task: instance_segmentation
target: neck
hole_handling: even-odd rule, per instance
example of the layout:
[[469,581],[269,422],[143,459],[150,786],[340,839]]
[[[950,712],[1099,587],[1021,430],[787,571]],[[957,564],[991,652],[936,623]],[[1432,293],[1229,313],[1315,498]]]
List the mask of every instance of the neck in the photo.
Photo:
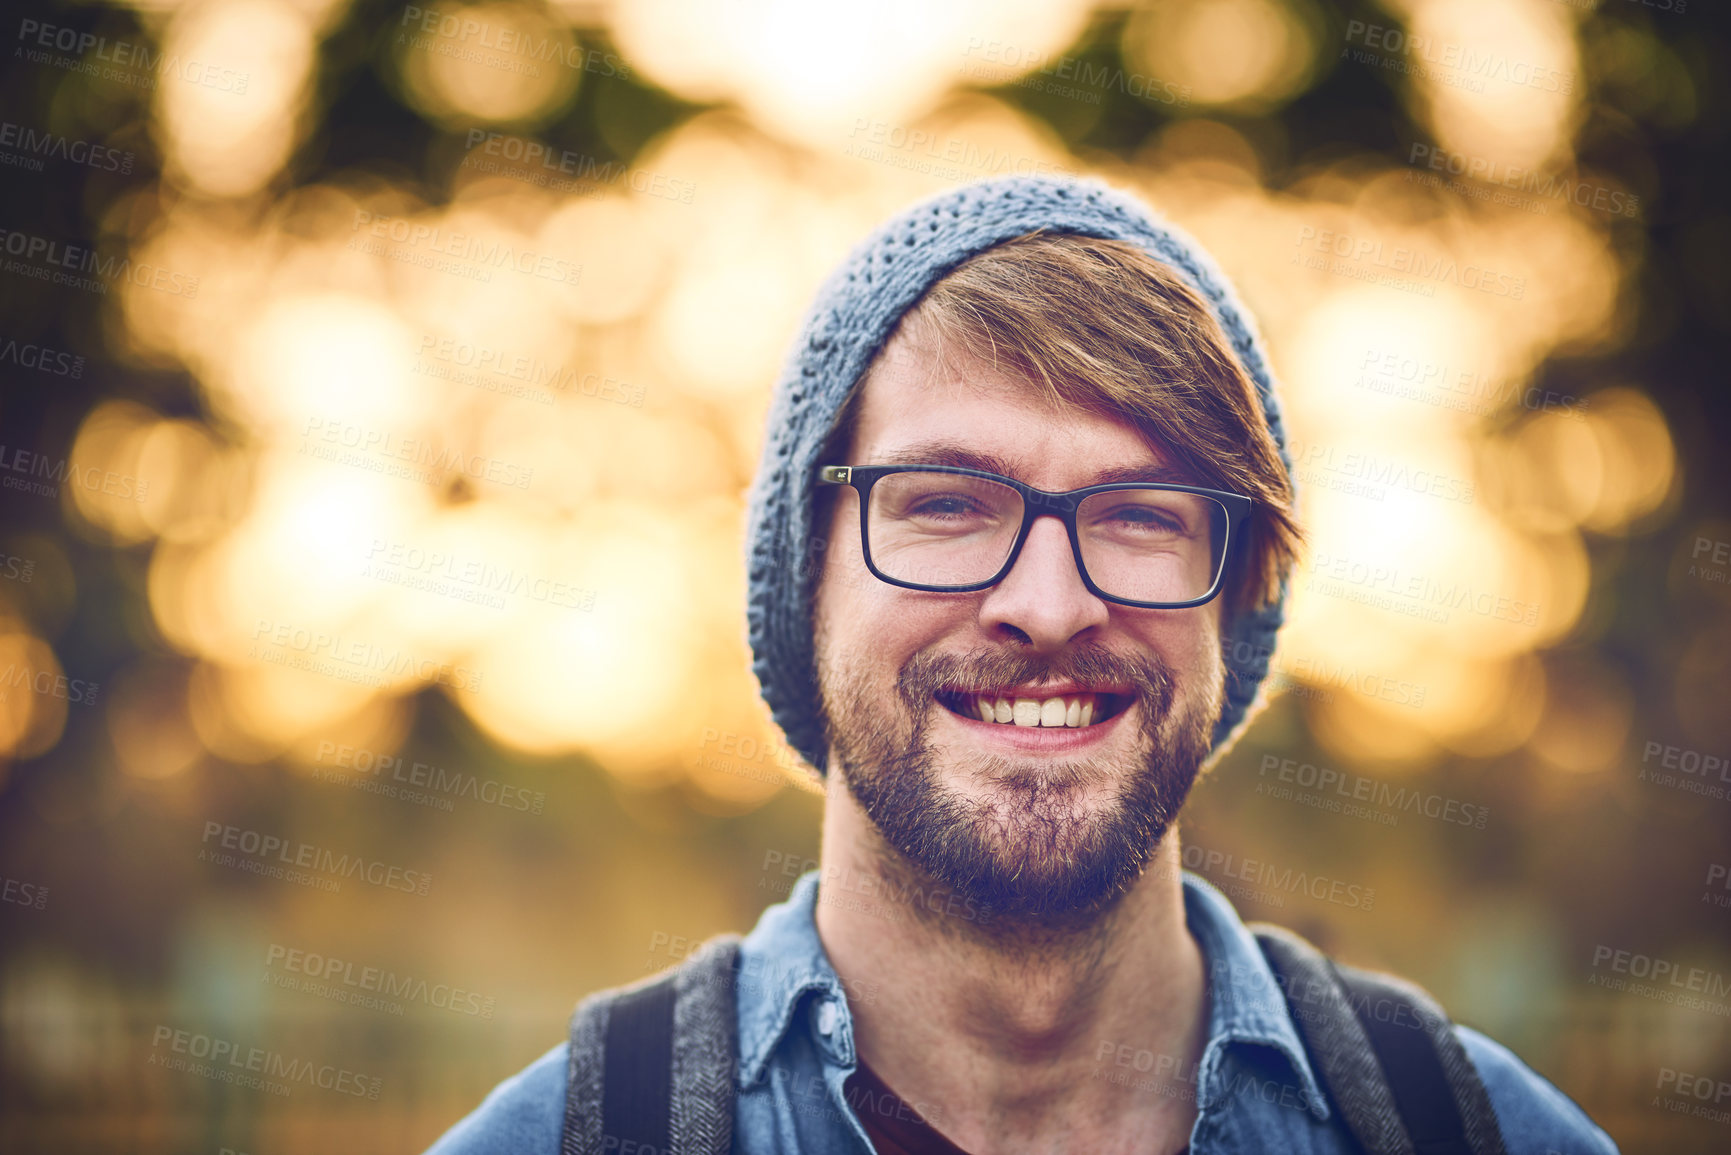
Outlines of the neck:
[[[1186,928],[1176,831],[1167,834],[1145,874],[1110,911],[1076,925],[1025,927],[979,920],[979,907],[949,892],[889,847],[832,772],[825,814],[817,929],[834,968],[850,990],[875,990],[875,998],[851,1006],[858,1054],[906,1100],[911,1089],[938,1110],[931,1120],[946,1137],[970,1152],[1038,1149],[1047,1136],[1069,1147],[1090,1136],[1094,1150],[1146,1149],[1151,1129],[1174,1151],[1186,1142],[1196,1109],[1181,1074],[1195,1070],[1206,1036],[1206,991],[1202,954]],[[1116,1057],[1146,1051],[1160,1058],[1153,1072],[1178,1076],[1161,1089],[1142,1065],[1124,1067]]]

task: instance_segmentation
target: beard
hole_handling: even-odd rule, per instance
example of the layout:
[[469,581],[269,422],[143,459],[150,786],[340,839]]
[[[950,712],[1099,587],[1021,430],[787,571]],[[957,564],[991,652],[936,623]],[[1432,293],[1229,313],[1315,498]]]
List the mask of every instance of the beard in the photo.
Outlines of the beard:
[[[1210,749],[1212,729],[1220,711],[1223,670],[1215,662],[1200,693],[1179,704],[1172,670],[1156,656],[1132,660],[1090,643],[1050,659],[996,649],[961,655],[918,653],[898,671],[895,700],[887,703],[860,678],[826,666],[819,675],[830,744],[847,789],[895,853],[879,864],[891,880],[921,873],[985,913],[975,928],[988,933],[1067,935],[1094,925],[1117,905],[1139,879],[1182,806]],[[1062,678],[1090,684],[1126,684],[1132,687],[1138,728],[1129,758],[1058,760],[1031,755],[1007,757],[935,746],[929,733],[935,711],[946,709],[933,695],[945,688],[1011,685]],[[945,779],[973,782],[974,793],[959,791]]]

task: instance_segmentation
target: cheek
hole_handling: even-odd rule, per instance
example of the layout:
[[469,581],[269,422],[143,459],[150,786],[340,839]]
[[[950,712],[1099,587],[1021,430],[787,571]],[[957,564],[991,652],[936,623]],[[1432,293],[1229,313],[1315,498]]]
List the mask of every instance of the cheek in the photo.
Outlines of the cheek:
[[1218,612],[1199,610],[1166,611],[1170,615],[1152,624],[1142,635],[1144,640],[1171,668],[1183,692],[1206,683],[1214,670],[1222,666],[1220,619]]
[[882,583],[868,572],[856,548],[850,558],[842,550],[831,556],[814,595],[815,641],[820,651],[849,655],[851,661],[874,665],[899,663],[942,631],[955,612],[951,608],[922,604],[921,595]]
[[915,654],[948,638],[963,634],[978,617],[978,606],[965,599],[905,590],[880,581],[867,570],[857,541],[843,539],[831,547],[813,595],[814,644],[821,668],[828,666],[834,673],[893,681],[901,667]]
[[1222,637],[1220,616],[1217,610],[1200,616],[1196,631],[1195,668],[1200,672],[1206,672],[1209,678],[1224,677],[1224,656],[1222,652]]
[[821,664],[854,677],[892,655],[887,634],[897,624],[888,596],[896,591],[873,577],[865,567],[858,541],[845,538],[833,542],[824,560],[813,596],[814,645]]
[[1222,648],[1222,625],[1218,599],[1206,608],[1206,612],[1198,615],[1196,634],[1199,648],[1198,658],[1207,663],[1219,663],[1223,661]]
[[832,538],[832,543],[824,554],[816,575],[813,600],[814,639],[822,650],[825,640],[845,633],[857,623],[861,613],[862,576],[867,578],[857,543],[839,542]]

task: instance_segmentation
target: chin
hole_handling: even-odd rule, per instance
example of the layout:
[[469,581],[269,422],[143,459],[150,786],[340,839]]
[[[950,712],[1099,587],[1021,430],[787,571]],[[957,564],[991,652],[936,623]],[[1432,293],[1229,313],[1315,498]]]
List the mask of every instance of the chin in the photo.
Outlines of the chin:
[[1206,754],[1210,717],[1172,726],[1136,718],[1137,706],[1116,715],[1135,742],[1108,743],[1090,739],[1091,752],[1078,757],[1021,749],[982,749],[978,743],[937,743],[929,738],[944,720],[913,726],[913,741],[900,751],[865,752],[838,742],[837,750],[847,789],[890,847],[899,869],[927,877],[990,912],[990,928],[1017,932],[1070,931],[1091,923],[1116,906],[1141,878],[1185,800]]
[[1173,671],[1154,653],[1124,657],[1095,644],[1081,646],[1054,660],[995,648],[964,655],[925,651],[905,661],[889,691],[862,670],[824,664],[820,684],[838,770],[850,795],[877,829],[890,852],[886,870],[930,879],[993,913],[992,928],[1074,927],[1098,918],[1118,903],[1143,875],[1199,773],[1219,710],[1219,675],[1183,693]]

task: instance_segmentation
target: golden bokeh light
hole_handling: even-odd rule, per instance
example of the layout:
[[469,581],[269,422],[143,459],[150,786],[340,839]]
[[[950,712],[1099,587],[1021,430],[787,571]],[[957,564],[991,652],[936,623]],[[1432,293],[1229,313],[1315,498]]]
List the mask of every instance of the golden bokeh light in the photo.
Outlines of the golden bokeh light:
[[801,3],[797,0],[742,0],[724,5],[691,5],[679,0],[641,0],[618,6],[611,14],[612,30],[624,53],[652,80],[691,101],[737,103],[757,126],[778,137],[823,148],[877,126],[902,129],[936,105],[957,81],[987,77],[987,84],[1042,65],[1074,40],[1088,14],[1088,5],[1070,0],[899,0],[867,5]]
[[1319,46],[1313,22],[1316,14],[1290,0],[1154,0],[1137,8],[1125,31],[1124,55],[1156,79],[1179,87],[1193,104],[1249,112],[1266,111],[1301,91],[1311,76]]
[[1414,96],[1440,145],[1453,152],[1508,168],[1531,169],[1567,161],[1586,86],[1573,34],[1577,14],[1572,6],[1538,0],[1396,0],[1390,6],[1406,16],[1406,25],[1381,38],[1380,51],[1403,65],[1414,82]]
[[201,663],[194,667],[188,683],[187,712],[201,743],[217,758],[232,764],[260,764],[286,754],[287,744],[267,738],[268,720],[260,722],[239,713],[239,703],[229,692],[220,668],[210,663]]
[[564,25],[552,19],[539,7],[513,1],[406,8],[391,41],[407,97],[418,110],[435,120],[465,127],[474,124],[531,125],[566,105],[575,92],[590,58]]
[[[136,402],[116,400],[100,403],[87,414],[75,438],[67,470],[69,484],[67,490],[82,525],[102,531],[117,543],[132,544],[155,536],[148,510],[161,507],[165,481],[173,472],[153,476],[140,467],[142,451],[157,423],[157,414]],[[174,464],[155,454],[151,463],[159,467]]]
[[539,237],[548,249],[568,253],[583,267],[583,276],[575,291],[562,302],[571,321],[603,325],[622,321],[639,313],[664,276],[668,254],[664,236],[646,206],[621,198],[579,200],[564,204],[548,217]]
[[1445,671],[1448,680],[1442,684],[1443,698],[1452,707],[1457,717],[1473,719],[1474,725],[1460,726],[1437,736],[1443,747],[1468,758],[1489,758],[1519,749],[1530,739],[1545,713],[1548,694],[1545,668],[1536,656],[1528,652],[1506,661],[1475,661],[1468,656]]
[[[55,746],[64,729],[74,688],[47,642],[31,633],[16,619],[0,612],[0,765],[10,760],[31,758]],[[78,697],[82,703],[90,690],[87,683],[80,683]]]
[[347,747],[372,752],[389,752],[398,750],[408,736],[416,715],[413,697],[380,694],[368,699],[352,712],[327,718],[321,725],[303,730],[285,744],[282,757],[304,772],[331,766],[335,748]]
[[156,421],[145,433],[136,458],[139,476],[153,480],[139,511],[153,535],[174,542],[198,542],[213,536],[231,521],[244,484],[240,472],[243,456],[221,448],[203,424],[189,419]]
[[1592,505],[1583,514],[1582,525],[1599,533],[1618,533],[1659,510],[1678,496],[1674,445],[1665,419],[1651,399],[1632,387],[1614,387],[1595,392],[1586,421],[1596,440],[1605,478]]
[[275,300],[259,311],[238,340],[229,363],[232,369],[213,382],[230,394],[230,407],[243,413],[248,426],[268,428],[282,436],[304,434],[308,427],[327,418],[355,423],[370,430],[414,417],[419,407],[410,375],[415,345],[415,335],[386,308],[371,300],[335,292]]
[[313,27],[306,12],[283,0],[200,0],[177,9],[169,23],[164,42],[163,73],[158,79],[155,126],[171,181],[212,196],[241,196],[257,191],[278,172],[297,143],[314,60]]

